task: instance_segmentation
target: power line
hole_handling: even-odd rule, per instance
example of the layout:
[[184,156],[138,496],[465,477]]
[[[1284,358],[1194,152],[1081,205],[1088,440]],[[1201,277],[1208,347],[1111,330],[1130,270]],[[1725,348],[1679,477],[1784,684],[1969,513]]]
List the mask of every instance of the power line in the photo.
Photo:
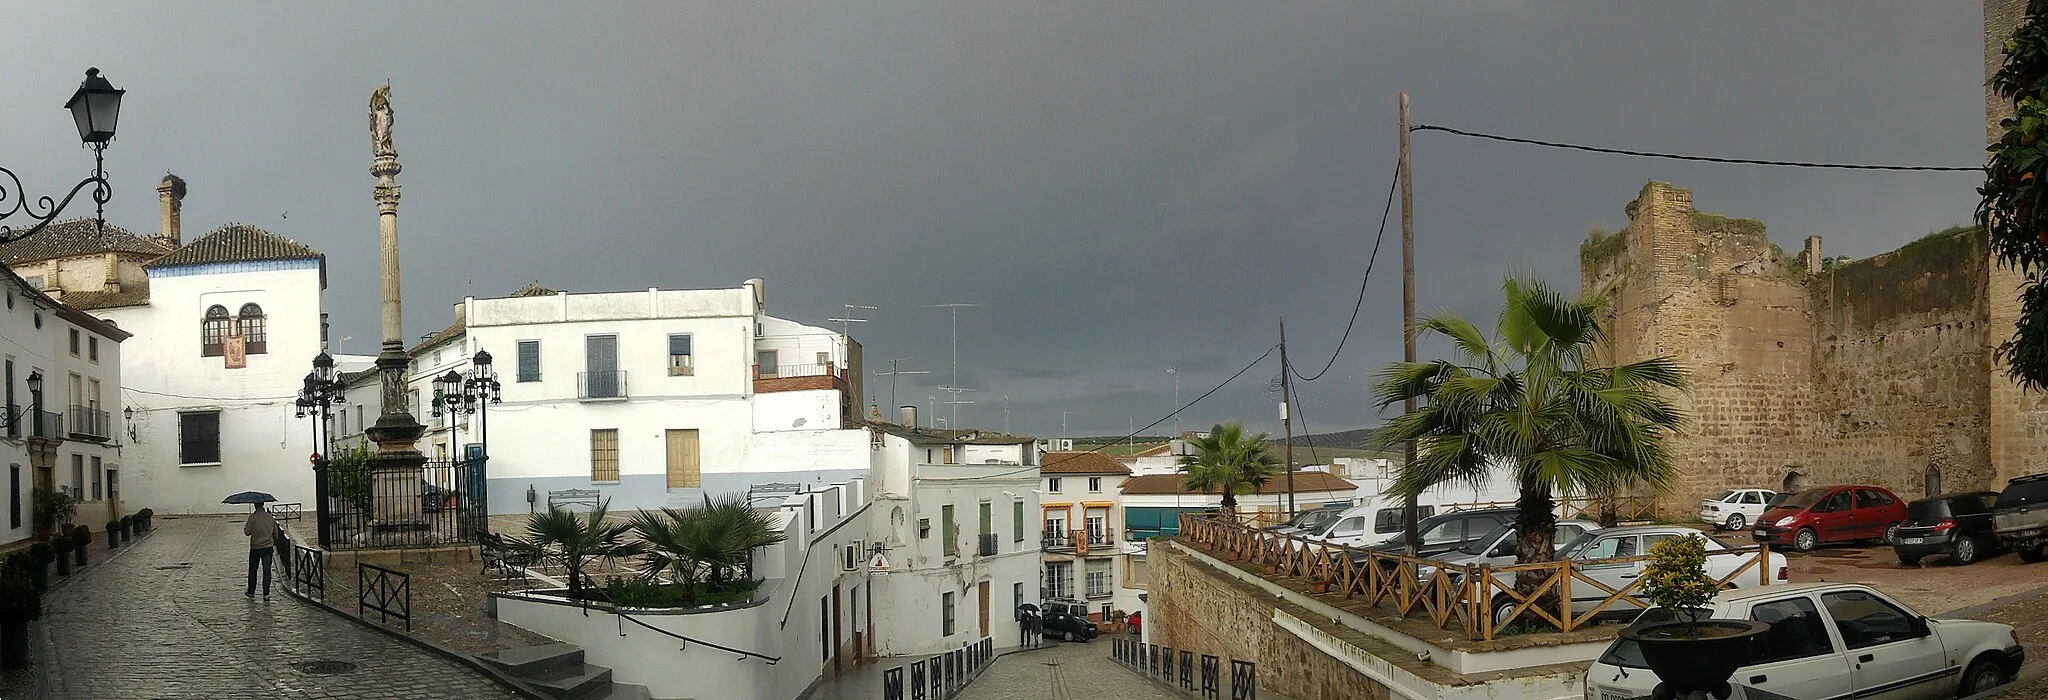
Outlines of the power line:
[[192,400],[215,401],[271,401],[294,400],[299,397],[295,395],[274,397],[219,397],[193,396],[144,390],[132,387],[120,387],[124,390],[149,395]]
[[[1135,436],[1172,418],[1188,408],[1220,390],[1252,369],[1279,348],[1277,344],[1270,347],[1257,358],[1222,382],[1167,415],[1133,431],[1129,434],[1085,452],[1092,453],[1099,452],[1112,445]],[[1039,471],[1040,465],[1026,468],[975,477],[964,477],[958,480],[969,480],[998,478],[1031,471]]]
[[1314,377],[1302,377],[1300,373],[1294,372],[1295,376],[1305,382],[1312,382],[1324,375],[1334,364],[1343,349],[1354,326],[1366,295],[1366,289],[1386,227],[1394,201],[1394,196],[1399,184],[1399,169],[1397,161],[1396,173],[1390,185],[1386,203],[1372,250],[1360,286],[1360,290],[1349,320],[1333,354],[1326,366],[1316,373]]
[[1418,124],[1410,127],[1410,131],[1437,131],[1461,136],[1530,145],[1616,155],[1714,163],[1806,168],[1885,171],[1983,172],[1983,166],[1967,166],[1881,165],[1729,158],[1643,151],[1600,147],[1513,137],[1469,131],[1434,125]]

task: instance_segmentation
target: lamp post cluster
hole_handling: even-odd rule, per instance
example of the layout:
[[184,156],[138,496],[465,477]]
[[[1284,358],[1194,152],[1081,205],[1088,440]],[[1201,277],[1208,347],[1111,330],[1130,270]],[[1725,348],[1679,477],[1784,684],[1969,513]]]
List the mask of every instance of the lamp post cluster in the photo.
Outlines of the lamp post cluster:
[[[486,351],[480,349],[472,358],[471,368],[465,373],[451,369],[435,380],[435,393],[438,399],[433,408],[433,416],[440,417],[445,413],[452,418],[458,415],[478,415],[477,442],[482,445],[487,459],[487,405],[501,402],[501,385],[493,368],[493,357]],[[451,433],[455,430],[451,422]]]
[[324,550],[329,547],[330,527],[329,482],[329,453],[332,447],[331,421],[335,406],[345,404],[345,390],[335,376],[335,362],[329,354],[322,352],[313,359],[311,372],[304,378],[302,388],[295,402],[295,416],[301,418],[313,417],[314,450],[311,459],[315,477],[316,523],[319,543]]
[[23,212],[36,223],[18,231],[8,225],[0,225],[0,243],[9,243],[25,239],[43,230],[89,185],[93,186],[91,197],[97,206],[96,220],[99,231],[104,229],[104,206],[111,198],[111,186],[105,177],[103,152],[114,137],[124,90],[114,88],[95,68],[88,68],[85,79],[64,107],[72,113],[82,144],[94,150],[95,160],[94,174],[78,183],[59,202],[48,196],[37,197],[32,207],[18,176],[6,167],[0,167],[0,176],[12,184],[0,180],[0,220]]

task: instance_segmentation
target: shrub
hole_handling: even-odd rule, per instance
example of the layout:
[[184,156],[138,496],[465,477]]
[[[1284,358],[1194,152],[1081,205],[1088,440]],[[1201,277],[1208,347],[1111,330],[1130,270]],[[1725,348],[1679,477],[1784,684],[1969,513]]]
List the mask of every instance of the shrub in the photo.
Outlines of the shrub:
[[1647,597],[1658,606],[1666,608],[1685,619],[1689,633],[1718,591],[1716,581],[1705,573],[1706,556],[1703,537],[1682,536],[1670,538],[1653,546],[1643,576],[1643,588]]
[[74,548],[75,544],[71,538],[67,536],[59,536],[51,539],[47,544],[51,546],[57,556],[60,557],[71,553]]
[[69,492],[42,488],[38,488],[33,491],[34,508],[33,519],[35,527],[38,531],[47,532],[54,530],[58,525],[68,522],[76,514],[77,502]]
[[609,581],[603,590],[614,606],[636,608],[690,607],[731,603],[749,600],[761,582],[757,580],[732,581],[719,584],[698,583],[694,585],[694,590],[686,590],[685,584],[658,583],[636,578],[614,578]]
[[56,557],[56,550],[47,542],[35,542],[29,547],[28,552],[30,558],[39,565],[46,565],[54,561]]
[[73,541],[81,547],[89,547],[93,540],[93,533],[86,525],[77,525],[72,530],[71,534]]
[[111,519],[106,524],[106,529],[109,531],[117,531],[122,528],[123,521],[119,519]]
[[39,619],[41,615],[40,592],[35,589],[25,573],[10,569],[0,573],[0,621],[9,622],[25,622]]

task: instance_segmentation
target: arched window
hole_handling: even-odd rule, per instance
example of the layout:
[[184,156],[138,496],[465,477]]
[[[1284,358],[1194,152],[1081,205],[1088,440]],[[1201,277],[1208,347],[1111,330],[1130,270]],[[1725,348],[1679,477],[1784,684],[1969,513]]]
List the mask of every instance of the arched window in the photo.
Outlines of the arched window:
[[202,322],[202,357],[222,356],[224,352],[224,342],[231,329],[233,322],[226,308],[220,305],[216,305],[209,307]]
[[247,354],[265,354],[267,337],[265,316],[259,305],[252,303],[246,303],[240,307],[236,321],[238,331],[245,341],[245,350]]

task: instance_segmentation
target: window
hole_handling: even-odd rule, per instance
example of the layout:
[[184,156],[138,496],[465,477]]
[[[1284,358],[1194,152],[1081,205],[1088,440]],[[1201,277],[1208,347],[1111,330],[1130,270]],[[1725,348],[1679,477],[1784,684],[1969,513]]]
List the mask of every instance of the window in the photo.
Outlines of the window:
[[98,499],[86,499],[85,482],[85,464],[84,455],[74,453],[71,457],[73,471],[72,492],[79,501]]
[[586,378],[582,398],[622,398],[626,396],[623,372],[619,371],[618,356],[618,335],[586,335]]
[[[1361,515],[1343,518],[1330,530],[1330,537],[1339,537],[1356,536],[1364,534],[1364,519]],[[1395,511],[1394,526],[1389,530],[1381,530],[1381,532],[1399,530],[1398,511]],[[1386,520],[1385,515],[1389,510],[1384,508],[1376,518],[1382,521]]]
[[107,500],[116,503],[120,503],[118,484],[118,465],[114,465],[106,469]]
[[1020,582],[1013,582],[1013,614],[1021,610],[1022,606],[1026,604],[1024,583]]
[[92,485],[92,501],[104,500],[103,481],[103,465],[102,458],[98,456],[90,457],[91,467],[90,473]]
[[918,522],[918,535],[920,540],[924,540],[929,539],[931,528],[929,518],[920,518]]
[[97,336],[91,336],[87,338],[88,359],[93,362],[99,362],[99,345]]
[[1058,493],[1062,491],[1062,481],[1060,477],[1047,478],[1047,491],[1051,493]]
[[215,305],[208,308],[202,321],[202,357],[223,356],[225,339],[229,334],[233,322],[226,308],[220,305]]
[[1856,492],[1857,508],[1876,508],[1890,505],[1896,501],[1881,492],[1869,489],[1858,489]]
[[[1374,533],[1379,534],[1393,533],[1403,531],[1402,508],[1385,508],[1378,510],[1375,514]],[[1426,506],[1418,505],[1417,510],[1417,521],[1434,516],[1434,506]]]
[[692,336],[688,334],[670,334],[668,338],[668,349],[669,357],[668,372],[670,376],[688,376],[694,374],[694,369],[692,349]]
[[1025,503],[1021,500],[1013,501],[1013,542],[1020,542],[1024,541],[1025,534]]
[[1760,664],[1804,658],[1833,652],[1831,640],[1817,610],[1811,600],[1803,597],[1759,604],[1752,608],[1751,620],[1770,623],[1771,627],[1763,638],[1756,663]]
[[1813,512],[1836,512],[1850,510],[1851,504],[1852,491],[1842,490],[1831,494],[1812,508]]
[[[15,379],[15,364],[13,358],[7,358],[4,363],[5,403],[0,409],[7,411],[6,416],[11,419],[7,421],[6,434],[8,438],[16,438],[20,436],[20,420],[10,418],[24,409],[18,408]],[[40,420],[37,416],[31,420]]]
[[1086,562],[1085,577],[1085,592],[1088,597],[1093,598],[1112,595],[1112,578],[1111,561],[1107,559],[1093,559]]
[[941,521],[942,553],[947,557],[957,556],[958,552],[957,533],[957,528],[954,515],[955,511],[955,506],[949,504],[942,506]]
[[1097,545],[1107,544],[1106,519],[1104,511],[1091,511],[1085,515],[1085,527],[1090,544]]
[[1047,511],[1045,519],[1046,536],[1058,540],[1064,539],[1068,534],[1065,511]]
[[616,482],[620,480],[619,471],[619,458],[618,433],[616,429],[594,429],[590,431],[591,439],[591,480],[599,482]]
[[992,503],[985,501],[979,503],[978,516],[978,536],[986,538],[994,533],[993,523]]
[[1066,562],[1050,562],[1045,565],[1045,598],[1051,599],[1068,598],[1071,591],[1070,572],[1072,563]]
[[81,353],[82,336],[80,330],[74,328],[69,330],[69,354],[74,357],[78,357]]
[[941,464],[957,464],[955,447],[951,445],[947,445],[941,448]]
[[942,595],[942,636],[950,636],[955,633],[956,619],[954,607],[955,599],[955,593],[945,591]]
[[1843,591],[1822,594],[1821,600],[1829,615],[1835,622],[1846,647],[1851,650],[1906,640],[1915,637],[1913,617],[1896,607],[1868,593],[1860,591]]
[[821,660],[827,661],[831,659],[833,643],[832,634],[830,596],[820,596],[820,619]]
[[860,562],[859,549],[860,551],[860,541],[847,544],[842,547],[841,567],[843,571],[853,571],[857,569]]
[[1126,557],[1128,567],[1125,573],[1123,587],[1141,589],[1147,588],[1147,566],[1145,558],[1140,557]]
[[221,430],[220,413],[215,411],[179,413],[180,455],[180,464],[189,465],[217,464],[221,462],[220,442]]
[[1578,559],[1603,559],[1635,556],[1637,552],[1637,537],[1631,536],[1601,538],[1578,553]]
[[1745,494],[1742,502],[1746,504],[1762,504],[1766,501],[1763,492],[1751,491]]
[[523,340],[517,342],[517,359],[516,382],[537,382],[541,380],[541,345],[539,340]]
[[1087,481],[1087,490],[1091,493],[1099,493],[1101,490],[1101,477],[1089,477]]
[[778,371],[778,350],[758,350],[757,355],[757,377],[770,378],[779,376]]
[[10,464],[10,480],[9,484],[10,502],[10,528],[20,528],[22,524],[22,511],[21,464]]
[[244,340],[246,354],[265,354],[267,350],[267,338],[266,317],[258,304],[246,303],[240,307],[236,321],[237,332]]

